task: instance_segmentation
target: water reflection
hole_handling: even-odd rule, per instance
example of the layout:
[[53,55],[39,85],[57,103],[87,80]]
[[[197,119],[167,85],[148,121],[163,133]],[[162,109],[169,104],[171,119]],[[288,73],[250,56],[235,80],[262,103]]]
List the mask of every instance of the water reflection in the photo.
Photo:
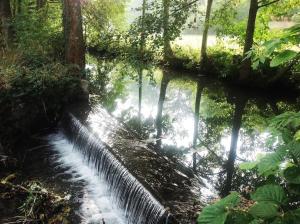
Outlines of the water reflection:
[[[158,105],[156,120],[156,127],[157,131],[156,140],[156,144],[157,148],[161,149],[162,139],[163,120],[163,108],[166,96],[167,88],[170,81],[170,79],[165,71],[163,71],[162,81],[161,82],[159,98]],[[166,119],[165,120],[166,122]]]
[[242,118],[246,104],[248,99],[244,96],[242,95],[234,98],[234,113],[232,123],[232,129],[231,138],[230,149],[228,157],[228,159],[225,165],[226,173],[226,179],[224,184],[224,188],[222,190],[221,195],[224,196],[228,195],[230,193],[232,184],[232,180],[234,171],[234,167],[236,159],[237,153],[237,144],[239,136],[239,134],[242,122]]
[[[157,149],[176,160],[181,161],[207,180],[207,184],[217,187],[222,195],[226,195],[230,190],[238,188],[239,184],[249,182],[249,177],[237,177],[236,164],[242,161],[253,160],[260,153],[268,151],[270,147],[266,147],[266,140],[269,134],[266,130],[268,118],[285,111],[299,109],[298,104],[282,96],[272,97],[261,92],[242,90],[227,86],[205,77],[201,77],[196,80],[188,75],[145,65],[124,63],[116,61],[110,62],[99,60],[93,63],[96,68],[101,67],[101,73],[93,73],[93,79],[101,78],[106,82],[104,90],[95,88],[98,95],[103,95],[96,103],[103,103],[107,110],[139,135],[148,144],[155,145]],[[103,63],[113,63],[107,67],[107,71],[103,71]]]
[[[194,126],[193,143],[193,149],[196,150],[197,145],[197,141],[199,133],[199,125],[200,107],[201,97],[204,87],[200,81],[198,81],[197,84],[197,90],[195,102],[195,109],[194,122]],[[195,173],[197,170],[197,152],[195,151],[193,153],[193,169]]]

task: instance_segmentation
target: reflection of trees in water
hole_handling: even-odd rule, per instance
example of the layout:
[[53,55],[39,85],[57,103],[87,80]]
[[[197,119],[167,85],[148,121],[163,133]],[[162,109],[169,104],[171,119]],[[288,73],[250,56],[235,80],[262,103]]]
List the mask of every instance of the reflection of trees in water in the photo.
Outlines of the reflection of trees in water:
[[234,169],[237,153],[237,144],[239,136],[239,132],[242,124],[242,118],[247,101],[248,100],[244,97],[237,97],[235,104],[235,108],[232,123],[231,143],[229,152],[228,159],[225,165],[226,173],[226,178],[223,189],[222,188],[221,195],[224,196],[228,195],[231,190],[232,186],[232,180],[234,173]]
[[[249,93],[222,86],[213,82],[204,82],[200,79],[197,83],[197,90],[195,94],[194,127],[189,127],[194,130],[193,136],[189,136],[198,155],[194,161],[194,168],[200,175],[212,181],[218,190],[220,190],[225,195],[231,190],[240,190],[241,186],[245,186],[252,182],[255,184],[255,174],[236,171],[236,163],[248,158],[250,154],[254,154],[253,149],[260,148],[265,149],[264,144],[264,139],[261,138],[261,132],[267,125],[267,119],[279,113],[289,110],[297,110],[297,104],[288,102],[283,98],[276,98],[264,97],[259,93]],[[143,103],[145,100],[143,97],[145,86],[142,79],[148,76],[149,80],[153,80],[153,72],[149,72],[148,69],[142,66],[129,66],[126,64],[118,65],[114,63],[104,62],[99,61],[99,67],[93,84],[95,88],[93,91],[101,93],[103,96],[101,101],[109,111],[114,111],[115,107],[115,102],[117,98],[124,98],[129,94],[125,92],[128,78],[137,82],[138,86],[136,93],[138,100],[137,104],[123,111],[120,118],[129,127],[140,135],[141,138],[149,142],[155,143],[162,152],[171,157],[175,157],[184,160],[190,153],[190,149],[176,146],[176,140],[173,145],[162,145],[162,137],[166,135],[169,139],[183,132],[183,130],[176,130],[173,121],[172,116],[184,116],[184,113],[191,113],[185,109],[173,107],[168,108],[164,107],[167,91],[178,92],[177,90],[181,88],[181,82],[176,86],[176,80],[169,86],[170,80],[175,78],[165,70],[162,77],[156,118],[142,116]],[[191,95],[182,95],[179,97],[173,93],[169,95],[168,102],[181,107],[187,103],[178,101],[187,101],[191,110]],[[223,136],[230,136],[230,149],[228,153],[221,143]],[[189,84],[186,82],[184,88],[191,90],[194,84]],[[239,138],[242,145],[238,150],[237,142]],[[154,101],[158,99],[151,99]]]
[[165,100],[167,89],[170,79],[166,74],[164,71],[161,83],[160,92],[158,103],[158,108],[156,120],[156,126],[157,130],[156,141],[157,148],[161,149],[162,139],[161,141],[162,135],[163,125],[163,117],[162,115],[164,102]]

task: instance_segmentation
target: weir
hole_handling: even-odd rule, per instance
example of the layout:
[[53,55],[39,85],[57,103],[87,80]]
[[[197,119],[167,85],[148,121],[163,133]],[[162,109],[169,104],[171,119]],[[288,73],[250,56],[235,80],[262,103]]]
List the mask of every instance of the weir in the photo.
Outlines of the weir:
[[190,172],[149,147],[132,132],[110,115],[101,107],[97,107],[85,120],[81,121],[70,113],[64,120],[63,125],[65,132],[69,139],[74,144],[74,148],[82,154],[89,165],[96,169],[99,174],[107,181],[110,186],[110,190],[114,192],[118,205],[125,210],[125,214],[130,223],[143,224],[152,224],[193,223],[195,219],[195,212],[199,209],[200,205],[199,200],[200,196],[194,192],[199,192],[198,181],[195,180]]

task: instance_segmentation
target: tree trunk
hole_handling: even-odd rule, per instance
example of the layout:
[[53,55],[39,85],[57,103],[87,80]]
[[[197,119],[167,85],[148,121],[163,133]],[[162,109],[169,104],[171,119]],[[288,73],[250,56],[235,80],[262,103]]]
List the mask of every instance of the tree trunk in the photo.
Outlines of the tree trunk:
[[237,144],[242,121],[242,116],[244,112],[244,109],[246,105],[247,101],[246,99],[242,98],[243,99],[238,99],[236,103],[235,104],[235,108],[233,120],[233,125],[231,138],[231,142],[229,154],[227,162],[225,166],[227,176],[221,193],[222,197],[223,197],[227,196],[230,192],[232,188],[232,182],[234,171],[234,166],[236,158],[236,156]]
[[146,0],[143,0],[142,11],[142,21],[140,22],[142,22],[141,26],[142,24],[141,31],[141,35],[140,50],[142,56],[143,58],[144,52],[146,39],[145,34],[145,21],[146,5]]
[[203,34],[202,38],[201,53],[200,60],[201,66],[201,70],[205,65],[207,57],[207,46],[208,32],[210,24],[211,9],[212,9],[213,0],[208,0],[207,2],[207,6],[205,20]]
[[64,36],[65,38],[65,60],[67,64],[75,65],[77,67],[71,72],[75,75],[81,76],[80,75],[83,71],[85,67],[85,46],[83,36],[83,34],[81,8],[80,0],[64,0],[63,11]]
[[[248,51],[250,51],[253,45],[254,34],[255,30],[255,26],[258,9],[259,9],[258,4],[258,0],[251,0],[250,5],[249,13],[248,17],[248,21],[247,25],[245,41],[243,53],[243,57],[245,58]],[[250,58],[243,61],[242,64],[240,72],[240,81],[244,81],[248,79],[252,70],[251,67],[251,58]]]
[[142,101],[142,95],[143,79],[142,81],[143,77],[143,71],[142,67],[140,67],[138,72],[139,78],[138,82],[139,86],[139,100],[138,111],[139,109],[138,114],[139,124],[141,128],[141,117]]
[[[199,81],[197,84],[197,90],[195,104],[194,126],[193,143],[193,149],[195,150],[197,146],[197,142],[199,129],[199,123],[200,109],[201,97],[203,89],[203,86],[202,86]],[[197,155],[195,151],[193,154],[193,169],[196,173]]]
[[17,12],[18,15],[21,14],[22,10],[22,0],[17,0],[17,10],[16,8]]
[[170,4],[170,0],[163,0],[163,34],[164,52],[164,60],[167,60],[172,57],[173,54],[172,51],[170,43],[170,39],[169,26],[170,26],[169,22]]
[[156,143],[157,148],[161,149],[161,143],[162,143],[161,139],[162,135],[162,115],[163,107],[165,99],[167,88],[168,84],[170,80],[164,72],[161,83],[159,99],[158,106],[158,110],[156,120],[157,135],[156,138],[157,138]]
[[46,4],[46,0],[36,0],[36,9],[39,10],[43,8]]
[[0,33],[0,45],[3,45],[3,47],[7,48],[12,40],[12,28],[10,23],[11,23],[12,14],[11,11],[10,0],[0,0],[0,23],[1,28]]

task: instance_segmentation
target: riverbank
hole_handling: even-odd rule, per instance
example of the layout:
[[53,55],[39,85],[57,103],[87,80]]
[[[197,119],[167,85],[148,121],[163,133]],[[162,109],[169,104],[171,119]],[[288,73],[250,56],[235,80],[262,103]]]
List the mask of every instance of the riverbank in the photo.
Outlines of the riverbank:
[[32,176],[26,176],[23,172],[25,159],[31,146],[35,134],[47,129],[55,127],[60,119],[64,110],[65,105],[73,101],[78,99],[78,95],[83,94],[81,88],[81,82],[79,78],[74,77],[69,74],[69,68],[65,66],[61,63],[43,54],[33,55],[29,55],[19,51],[9,50],[0,53],[0,167],[0,191],[1,223],[13,221],[59,223],[68,223],[67,220],[69,209],[64,200],[57,194],[51,191],[48,185],[42,185],[39,178],[32,180]]
[[54,127],[60,119],[64,106],[81,94],[80,79],[70,75],[68,72],[68,68],[61,63],[43,55],[30,56],[23,53],[11,51],[0,54],[0,116],[0,143],[3,152],[9,154],[20,145],[36,131],[45,128]]
[[87,48],[89,53],[97,57],[111,59],[123,60],[133,64],[137,62],[146,67],[156,66],[176,72],[188,73],[196,78],[203,76],[218,80],[228,85],[231,85],[238,88],[244,88],[263,91],[274,91],[274,89],[284,91],[291,93],[300,93],[300,84],[299,71],[293,70],[286,70],[284,74],[280,75],[273,75],[285,71],[281,68],[271,68],[267,66],[257,71],[253,71],[249,79],[241,81],[239,78],[240,74],[240,69],[242,60],[242,56],[221,46],[208,49],[207,61],[202,69],[200,67],[200,52],[190,48],[182,48],[176,45],[173,49],[173,56],[166,61],[161,58],[154,55],[150,52],[146,52],[144,57],[139,56],[139,54],[133,54],[131,49],[129,47],[116,45],[110,46],[109,45],[105,47],[92,46]]
[[67,198],[61,196],[45,188],[40,182],[34,181],[29,181],[20,183],[16,174],[12,174],[1,179],[0,184],[0,211],[1,209],[0,220],[1,223],[46,223],[51,224],[60,223],[67,224],[69,223],[68,219],[71,209],[69,206]]

